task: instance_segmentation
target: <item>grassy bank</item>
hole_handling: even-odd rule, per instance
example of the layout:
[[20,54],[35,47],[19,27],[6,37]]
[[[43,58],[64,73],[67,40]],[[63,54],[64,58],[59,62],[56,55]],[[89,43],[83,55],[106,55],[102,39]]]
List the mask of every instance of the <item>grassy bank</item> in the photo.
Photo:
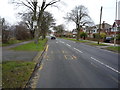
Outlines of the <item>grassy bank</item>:
[[30,62],[18,61],[5,61],[7,62],[3,62],[2,67],[2,87],[5,88],[23,88],[27,82],[30,77],[35,65],[35,63],[34,62]]
[[10,40],[10,41],[6,43],[2,43],[2,46],[7,46],[18,43],[22,42],[24,41],[16,40]]
[[100,43],[101,44],[95,43],[90,43],[87,45],[96,46],[108,46],[108,45]]
[[113,51],[118,52],[120,53],[120,46],[117,46],[113,47],[115,46],[112,46],[108,47],[105,49]]
[[37,45],[33,42],[32,42],[25,44],[12,48],[12,50],[21,51],[42,51],[44,48],[45,44],[47,41],[47,39],[43,39],[45,40],[39,40],[39,43]]

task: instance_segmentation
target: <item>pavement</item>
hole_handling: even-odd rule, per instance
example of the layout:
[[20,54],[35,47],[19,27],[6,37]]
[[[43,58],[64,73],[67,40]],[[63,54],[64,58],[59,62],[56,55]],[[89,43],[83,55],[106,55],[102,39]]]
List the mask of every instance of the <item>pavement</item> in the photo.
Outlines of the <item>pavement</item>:
[[48,45],[40,67],[37,74],[38,75],[38,79],[35,80],[36,84],[34,88],[118,88],[118,86],[120,83],[119,79],[120,73],[118,65],[118,57],[120,57],[120,54],[119,54],[106,50],[91,46],[87,45],[86,45],[83,43],[76,42],[62,39],[52,40],[49,39],[48,41]]
[[0,50],[2,48],[2,53],[1,51],[2,54],[0,54],[1,55],[2,55],[2,62],[3,61],[32,61],[37,54],[39,52],[35,51],[17,51],[11,50],[9,49],[20,45],[22,45],[30,42],[32,41],[26,41],[24,42],[23,42],[15,44],[8,46],[5,47],[0,47]]
[[[119,44],[110,43],[100,42],[101,44],[105,44],[111,46],[120,46]],[[84,40],[87,41],[94,43],[99,43],[96,41]]]

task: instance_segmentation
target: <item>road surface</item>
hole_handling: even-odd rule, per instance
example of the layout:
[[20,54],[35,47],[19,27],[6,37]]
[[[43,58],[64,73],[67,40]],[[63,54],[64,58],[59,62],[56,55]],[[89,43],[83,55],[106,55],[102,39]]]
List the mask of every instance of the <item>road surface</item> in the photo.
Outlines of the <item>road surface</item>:
[[120,76],[120,72],[118,69],[118,58],[120,55],[117,54],[112,52],[87,45],[83,44],[84,43],[79,43],[72,41],[62,39],[59,39],[55,40],[49,40],[48,43],[47,49],[38,72],[39,74],[39,78],[37,81],[36,89],[37,88],[118,88],[118,87],[120,83],[118,79],[119,74]]

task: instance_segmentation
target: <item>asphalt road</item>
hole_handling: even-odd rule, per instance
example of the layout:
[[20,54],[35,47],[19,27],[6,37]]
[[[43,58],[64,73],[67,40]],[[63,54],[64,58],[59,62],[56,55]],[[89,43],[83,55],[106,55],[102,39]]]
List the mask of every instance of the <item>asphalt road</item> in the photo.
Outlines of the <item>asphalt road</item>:
[[56,40],[49,40],[47,49],[38,72],[39,74],[39,78],[37,82],[36,88],[118,88],[120,82],[118,79],[119,74],[120,76],[120,72],[118,69],[118,58],[120,55],[117,54],[112,52],[87,45],[86,45],[82,43],[75,43],[77,42],[62,39],[58,39]]

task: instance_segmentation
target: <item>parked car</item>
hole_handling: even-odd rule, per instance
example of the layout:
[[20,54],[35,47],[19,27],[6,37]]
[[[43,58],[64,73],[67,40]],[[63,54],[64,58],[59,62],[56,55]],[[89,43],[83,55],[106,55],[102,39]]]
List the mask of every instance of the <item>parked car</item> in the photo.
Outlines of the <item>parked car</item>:
[[111,42],[112,38],[113,37],[106,37],[104,40],[104,42],[109,43]]

